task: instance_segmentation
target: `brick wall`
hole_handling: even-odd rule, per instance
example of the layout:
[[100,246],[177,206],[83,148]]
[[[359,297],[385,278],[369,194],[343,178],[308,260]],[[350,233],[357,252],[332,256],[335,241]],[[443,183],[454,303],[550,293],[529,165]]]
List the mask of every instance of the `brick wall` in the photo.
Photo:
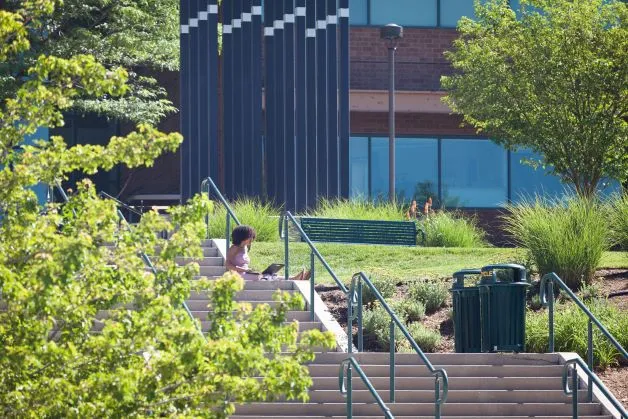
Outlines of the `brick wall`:
[[[474,129],[470,127],[460,127],[462,121],[462,117],[458,115],[415,113],[396,114],[395,122],[396,134],[403,135],[475,135]],[[353,135],[358,134],[371,135],[380,134],[384,136],[388,136],[388,113],[378,113],[351,112],[351,131]]]
[[[396,56],[396,90],[408,90],[431,91],[440,89],[440,75],[451,73],[451,68],[442,53],[451,47],[453,41],[457,35],[455,29],[423,29],[411,28],[404,30],[404,38],[399,41]],[[365,89],[384,90],[388,88],[388,52],[386,42],[380,39],[379,28],[375,27],[351,28],[351,43],[350,47],[351,65],[351,89]]]

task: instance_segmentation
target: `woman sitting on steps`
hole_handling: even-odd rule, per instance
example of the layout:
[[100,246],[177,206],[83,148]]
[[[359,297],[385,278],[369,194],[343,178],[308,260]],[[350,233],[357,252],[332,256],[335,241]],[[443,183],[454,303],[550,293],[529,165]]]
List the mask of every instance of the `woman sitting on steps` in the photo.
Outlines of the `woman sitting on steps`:
[[[256,238],[256,233],[253,227],[246,225],[239,225],[232,231],[231,238],[232,244],[227,252],[226,263],[226,268],[231,271],[237,272],[244,280],[250,280],[271,279],[282,280],[286,277],[271,277],[267,278],[249,268],[250,260],[248,252],[250,249],[252,241]],[[310,271],[302,270],[300,273],[289,278],[291,280],[306,280],[310,278]]]

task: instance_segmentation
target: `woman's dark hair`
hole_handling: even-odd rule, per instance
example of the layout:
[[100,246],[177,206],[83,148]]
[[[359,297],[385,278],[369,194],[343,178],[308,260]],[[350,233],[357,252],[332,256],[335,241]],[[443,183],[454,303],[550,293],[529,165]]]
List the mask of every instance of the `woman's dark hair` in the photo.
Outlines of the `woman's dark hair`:
[[239,246],[242,242],[248,239],[256,239],[256,233],[254,228],[250,226],[246,225],[240,225],[235,228],[232,232],[231,237],[232,244]]

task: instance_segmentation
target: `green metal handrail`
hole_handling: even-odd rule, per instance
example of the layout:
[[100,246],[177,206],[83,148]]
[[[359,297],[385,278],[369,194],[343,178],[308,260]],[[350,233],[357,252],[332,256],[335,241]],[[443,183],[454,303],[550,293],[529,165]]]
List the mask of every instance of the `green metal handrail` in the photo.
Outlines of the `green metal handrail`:
[[[393,414],[384,402],[354,357],[349,357],[341,362],[339,370],[339,381],[340,391],[346,398],[347,419],[352,419],[353,415],[352,408],[352,367],[355,368],[364,383],[382,410],[386,419],[394,419]],[[347,372],[346,375],[346,385],[345,382],[345,368]]]
[[141,217],[143,214],[142,212],[136,209],[136,208],[125,203],[113,196],[103,191],[99,191],[99,196],[113,201],[120,207],[122,207],[127,210]]
[[[207,195],[209,200],[212,188],[215,194],[226,209],[226,227],[225,232],[226,248],[229,248],[231,228],[230,227],[230,222],[232,218],[238,227],[241,223],[235,215],[228,203],[221,193],[220,191],[211,178],[212,177],[207,177],[201,182],[200,189],[202,194],[205,188],[207,188]],[[209,214],[207,214],[206,219],[206,238],[210,239],[209,234]]]
[[[362,281],[366,284],[374,295],[391,317],[390,328],[390,398],[391,402],[395,402],[395,326],[399,328],[414,350],[416,352],[435,378],[435,418],[440,418],[442,404],[446,402],[448,391],[448,376],[445,370],[441,368],[435,368],[410,334],[407,329],[387,303],[377,289],[362,271],[353,275],[352,279],[350,292],[348,297],[347,332],[350,337],[349,341],[348,352],[352,354],[352,330],[353,320],[357,319],[358,323],[358,351],[363,351],[363,336],[362,313],[363,309],[362,300]],[[357,313],[354,314],[354,304],[357,308]],[[442,396],[440,389],[442,379]]]
[[[606,387],[598,377],[587,366],[580,358],[574,358],[565,363],[562,376],[563,390],[566,395],[572,395],[572,418],[578,418],[578,379],[577,368],[579,365],[588,377],[589,381],[589,388],[591,388],[591,383],[594,383],[613,406],[621,415],[621,418],[628,419],[628,412]],[[571,388],[569,388],[569,376],[571,372],[572,384]]]
[[[290,221],[296,227],[302,239],[307,243],[311,250],[310,255],[310,317],[312,321],[315,319],[315,301],[314,297],[315,291],[314,287],[315,283],[315,258],[317,258],[333,279],[337,286],[347,295],[348,289],[338,278],[324,258],[309,238],[290,211],[286,211],[283,218],[283,229],[280,228],[280,235],[284,240],[284,265],[285,277],[289,279],[289,242],[288,227]],[[351,340],[351,334],[348,339]],[[282,224],[280,221],[280,227]]]
[[[593,371],[593,324],[595,324],[602,334],[607,337],[625,359],[628,359],[628,353],[612,335],[591,312],[586,306],[560,278],[556,273],[552,272],[543,276],[540,285],[540,298],[544,307],[549,307],[548,319],[549,325],[549,352],[555,352],[554,325],[554,295],[553,286],[555,282],[569,297],[588,317],[588,337],[587,358],[588,370]],[[589,403],[592,399],[592,378],[589,374],[588,383],[588,397]]]

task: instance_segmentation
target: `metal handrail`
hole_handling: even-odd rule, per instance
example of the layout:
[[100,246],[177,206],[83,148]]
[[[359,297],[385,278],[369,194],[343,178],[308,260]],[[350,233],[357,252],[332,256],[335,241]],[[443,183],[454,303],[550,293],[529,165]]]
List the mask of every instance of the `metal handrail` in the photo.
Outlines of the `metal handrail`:
[[99,196],[113,201],[117,203],[117,205],[122,207],[127,210],[141,217],[143,213],[139,211],[134,207],[127,204],[121,201],[115,197],[103,191],[99,191]]
[[[354,357],[349,357],[341,362],[339,370],[339,385],[341,394],[345,396],[347,400],[347,419],[352,419],[352,366],[354,367],[370,392],[384,413],[386,419],[394,419],[392,412],[384,402]],[[345,369],[347,370],[346,379],[346,386],[345,383]]]
[[[311,250],[310,255],[310,315],[312,322],[315,318],[315,301],[314,297],[315,291],[314,287],[315,283],[315,257],[318,259],[330,275],[338,287],[346,294],[348,293],[348,289],[338,278],[324,258],[306,234],[290,211],[286,211],[284,214],[283,221],[284,227],[280,231],[280,236],[282,236],[284,240],[285,259],[284,264],[285,277],[289,279],[289,239],[288,230],[289,222],[292,222],[299,232],[302,239],[307,243]],[[351,339],[349,334],[349,336],[349,342]]]
[[[572,412],[573,418],[578,418],[578,380],[577,367],[580,366],[589,379],[589,383],[594,383],[613,406],[621,415],[622,419],[628,419],[628,413],[618,400],[616,399],[592,370],[588,368],[586,364],[579,358],[574,358],[565,363],[562,376],[563,390],[566,395],[572,395]],[[572,387],[569,389],[569,375],[572,371]],[[591,384],[589,384],[589,388],[591,388]]]
[[[226,247],[229,248],[230,239],[230,235],[231,231],[230,224],[232,218],[238,227],[241,223],[235,215],[228,203],[221,193],[220,191],[211,178],[212,177],[207,177],[201,182],[200,189],[202,194],[206,186],[207,188],[207,195],[209,200],[211,190],[212,188],[221,203],[222,203],[226,210],[226,226],[225,233]],[[206,219],[206,238],[209,238],[209,214],[207,214]]]
[[[445,370],[441,368],[435,368],[410,334],[405,326],[386,302],[377,289],[362,271],[353,275],[351,285],[348,301],[347,328],[349,336],[352,336],[352,328],[353,320],[358,319],[358,351],[363,351],[363,337],[362,314],[363,309],[362,300],[362,282],[366,283],[376,298],[391,317],[390,330],[390,364],[390,398],[391,402],[395,402],[395,326],[399,328],[414,350],[419,356],[435,378],[435,418],[440,418],[442,404],[446,402],[448,391],[448,376]],[[348,353],[352,353],[352,339],[349,339]],[[353,313],[354,305],[357,305],[357,313]],[[442,379],[442,396],[440,389]]]
[[[540,285],[540,298],[543,306],[549,308],[548,318],[549,326],[549,352],[555,352],[554,325],[554,297],[553,284],[556,283],[585,314],[588,318],[588,337],[587,358],[588,370],[593,370],[593,325],[594,323],[604,336],[606,336],[625,359],[628,359],[628,352],[621,345],[590,311],[586,306],[560,278],[556,273],[552,272],[547,274],[542,277]],[[592,378],[589,374],[588,383],[588,400],[592,401]]]

